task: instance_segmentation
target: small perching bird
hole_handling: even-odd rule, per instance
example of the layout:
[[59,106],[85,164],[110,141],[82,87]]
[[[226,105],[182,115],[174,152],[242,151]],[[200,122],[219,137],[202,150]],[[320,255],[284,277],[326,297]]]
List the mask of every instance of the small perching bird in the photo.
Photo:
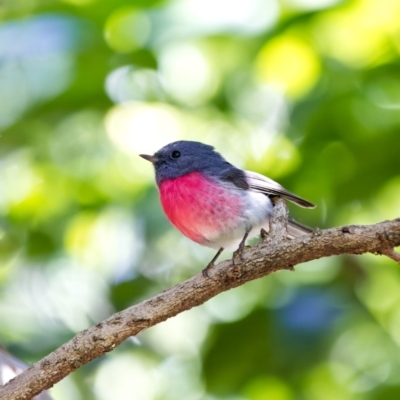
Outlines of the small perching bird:
[[[233,254],[233,262],[242,255],[247,238],[258,236],[261,229],[269,231],[269,220],[273,213],[273,203],[270,198],[278,196],[305,208],[315,208],[314,204],[288,191],[278,183],[258,173],[242,170],[227,162],[212,146],[193,141],[177,141],[167,145],[152,155],[139,155],[154,164],[157,185],[163,210],[171,223],[188,238],[202,245],[217,249],[218,252],[203,271],[203,276],[208,277],[208,272],[224,249],[236,250]],[[311,229],[289,218],[288,223],[288,239],[311,233]]]

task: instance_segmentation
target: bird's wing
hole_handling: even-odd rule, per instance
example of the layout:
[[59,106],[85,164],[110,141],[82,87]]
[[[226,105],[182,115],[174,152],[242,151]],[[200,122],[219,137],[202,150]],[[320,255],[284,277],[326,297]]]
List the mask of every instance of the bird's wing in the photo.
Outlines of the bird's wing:
[[302,207],[307,208],[315,208],[316,206],[312,203],[292,193],[287,190],[282,186],[273,180],[262,175],[251,171],[244,171],[246,181],[249,185],[249,189],[257,192],[265,194],[271,196],[280,196]]

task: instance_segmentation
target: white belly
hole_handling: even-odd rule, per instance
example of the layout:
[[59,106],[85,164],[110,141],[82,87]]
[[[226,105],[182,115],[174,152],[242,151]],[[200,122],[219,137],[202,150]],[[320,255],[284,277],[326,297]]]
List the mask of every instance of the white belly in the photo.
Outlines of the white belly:
[[208,241],[204,244],[205,246],[217,249],[222,248],[233,251],[237,249],[246,232],[249,231],[248,239],[249,239],[259,236],[261,228],[264,228],[267,232],[269,229],[269,219],[273,212],[273,206],[271,200],[265,195],[260,193],[247,191],[244,198],[245,199],[242,217],[238,218],[238,222],[236,226],[226,230],[214,237],[210,237]]

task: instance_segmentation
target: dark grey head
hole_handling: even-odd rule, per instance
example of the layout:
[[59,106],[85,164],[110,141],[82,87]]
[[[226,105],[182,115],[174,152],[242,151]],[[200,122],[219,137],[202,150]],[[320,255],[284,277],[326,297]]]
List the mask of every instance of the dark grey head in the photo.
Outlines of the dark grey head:
[[155,153],[153,156],[140,154],[140,156],[153,163],[156,174],[156,180],[158,185],[166,179],[172,179],[180,177],[193,172],[201,172],[208,176],[218,177],[226,170],[234,167],[225,160],[220,154],[216,152],[212,146],[193,141],[176,141],[165,146]]

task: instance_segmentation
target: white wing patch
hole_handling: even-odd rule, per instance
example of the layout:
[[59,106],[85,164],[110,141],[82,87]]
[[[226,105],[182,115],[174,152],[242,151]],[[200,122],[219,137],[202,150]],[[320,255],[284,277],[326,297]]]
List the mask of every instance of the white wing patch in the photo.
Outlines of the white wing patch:
[[302,207],[307,208],[315,208],[316,206],[312,203],[290,192],[278,183],[269,178],[257,173],[250,171],[244,171],[246,180],[249,185],[250,190],[272,196],[279,196],[283,197],[292,202]]

